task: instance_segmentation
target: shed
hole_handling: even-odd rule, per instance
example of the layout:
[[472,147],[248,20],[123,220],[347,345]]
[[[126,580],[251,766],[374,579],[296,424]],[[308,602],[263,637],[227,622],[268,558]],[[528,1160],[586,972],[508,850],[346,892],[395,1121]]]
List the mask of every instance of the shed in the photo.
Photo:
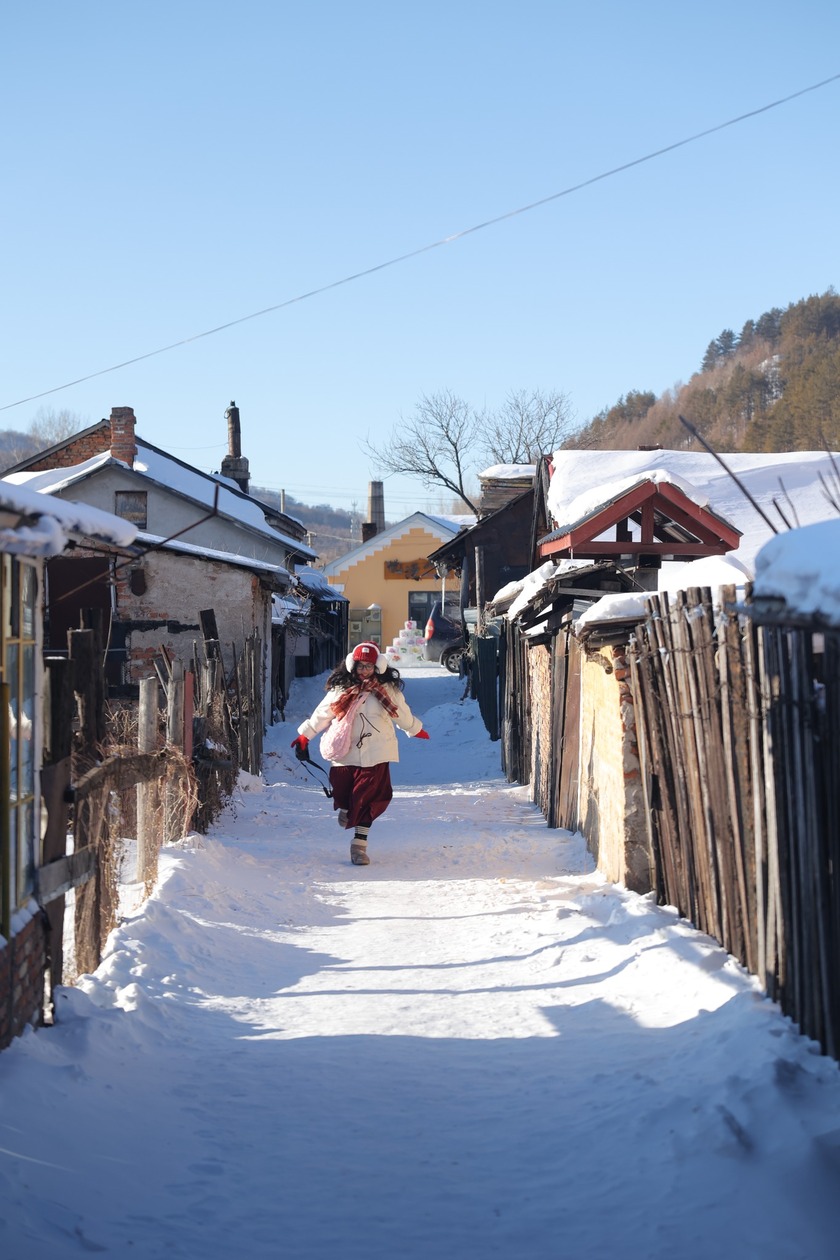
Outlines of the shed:
[[[43,656],[44,568],[48,559],[75,545],[120,548],[131,546],[136,528],[120,518],[82,504],[69,503],[19,487],[0,483],[0,591],[3,613],[0,623],[0,1047],[41,1017],[44,1000],[44,978],[47,967],[49,920],[36,899],[39,871],[45,862],[63,855],[46,851],[47,838],[42,829],[42,786],[45,751],[45,668]],[[59,842],[63,847],[66,833],[62,829]]]

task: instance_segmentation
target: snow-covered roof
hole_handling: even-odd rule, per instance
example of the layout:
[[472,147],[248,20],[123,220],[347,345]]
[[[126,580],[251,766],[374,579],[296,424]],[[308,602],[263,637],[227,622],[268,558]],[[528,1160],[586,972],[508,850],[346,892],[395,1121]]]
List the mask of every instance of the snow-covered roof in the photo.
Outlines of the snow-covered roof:
[[656,485],[668,484],[677,488],[691,501],[701,508],[710,508],[708,494],[667,469],[654,468],[612,482],[588,488],[566,504],[562,504],[565,515],[563,519],[556,522],[556,532],[568,532],[609,505],[622,498],[638,486],[648,483]]
[[438,523],[448,529],[453,528],[457,531],[465,530],[474,526],[478,519],[475,514],[442,514],[437,513],[433,514],[427,514],[430,520]]
[[218,490],[218,512],[225,517],[238,522],[307,559],[316,559],[317,553],[303,543],[271,527],[266,520],[266,512],[272,509],[240,491],[230,484],[227,478],[211,476],[189,466],[144,442],[137,437],[137,455],[132,469],[112,457],[108,450],[74,466],[40,471],[26,471],[9,474],[5,480],[13,484],[24,485],[42,492],[59,493],[88,478],[102,468],[111,465],[118,466],[210,510]]
[[284,625],[293,616],[302,616],[310,609],[311,601],[307,598],[303,598],[290,591],[280,595],[276,594],[272,595],[272,624],[277,625]]
[[305,566],[298,566],[295,575],[300,584],[312,595],[318,598],[330,600],[347,600],[343,594],[329,584],[321,571]]
[[[552,455],[553,470],[548,493],[548,509],[556,522],[568,522],[575,501],[590,492],[603,495],[606,485],[660,469],[679,479],[682,488],[689,484],[695,502],[704,501],[715,515],[734,525],[743,535],[736,555],[750,568],[760,548],[772,537],[772,530],[717,460],[706,451],[657,451],[561,450]],[[809,524],[834,515],[818,476],[833,478],[832,457],[825,452],[801,451],[777,453],[738,453],[721,456],[778,529],[785,529],[779,507],[792,523]]]
[[840,518],[834,518],[779,534],[763,547],[756,558],[754,592],[755,598],[783,599],[789,612],[817,616],[833,626],[840,626]]
[[370,539],[324,566],[324,572],[328,578],[334,576],[349,566],[387,547],[394,541],[413,528],[423,527],[438,539],[441,544],[456,536],[460,530],[451,521],[422,512],[416,512],[375,535]]
[[[658,590],[672,592],[684,591],[691,587],[710,587],[715,601],[721,588],[732,584],[740,592],[749,578],[749,571],[733,554],[702,557],[693,561],[664,565],[660,572]],[[611,621],[641,621],[645,614],[645,602],[650,593],[646,591],[606,594],[583,612],[576,622],[576,630]]]
[[498,592],[490,602],[501,604],[514,597],[505,612],[506,618],[512,621],[530,602],[536,598],[552,579],[571,574],[586,569],[592,569],[593,561],[589,559],[581,560],[562,559],[558,562],[546,561],[538,568],[518,581],[509,583]]
[[177,540],[167,540],[155,535],[142,531],[137,534],[136,542],[142,546],[189,555],[198,559],[211,560],[275,576],[286,583],[291,582],[291,575],[285,567],[247,557],[240,554],[213,549]]
[[496,464],[479,473],[479,480],[516,480],[533,479],[536,468],[535,464]]
[[0,512],[28,519],[27,523],[10,522],[0,529],[0,550],[9,553],[34,557],[49,557],[61,554],[71,539],[93,539],[119,546],[129,546],[138,532],[133,524],[108,512],[83,504],[61,499],[28,486],[16,484],[3,478],[0,482]]

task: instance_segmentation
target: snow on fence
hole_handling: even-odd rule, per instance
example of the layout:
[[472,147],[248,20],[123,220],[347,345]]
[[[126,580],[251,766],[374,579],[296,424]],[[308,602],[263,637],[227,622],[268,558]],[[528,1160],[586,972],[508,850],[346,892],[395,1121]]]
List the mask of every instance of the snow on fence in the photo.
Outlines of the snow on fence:
[[762,981],[767,992],[809,1037],[835,1058],[840,1056],[840,702],[840,633],[812,624],[770,624],[757,620],[748,588],[744,605],[736,606],[735,587],[725,587],[716,603],[708,588],[693,588],[672,598],[662,592],[646,600],[647,616],[631,641],[629,651],[650,841],[655,861],[657,900],[671,905],[723,945]]

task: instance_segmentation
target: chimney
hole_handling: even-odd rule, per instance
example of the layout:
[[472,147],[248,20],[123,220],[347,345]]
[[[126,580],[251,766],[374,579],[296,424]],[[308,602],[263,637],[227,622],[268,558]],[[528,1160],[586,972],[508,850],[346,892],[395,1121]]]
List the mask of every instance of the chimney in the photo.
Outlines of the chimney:
[[362,533],[363,541],[366,541],[385,529],[384,494],[383,483],[379,481],[371,481],[369,485],[368,500],[368,520],[362,524]]
[[220,470],[222,475],[234,481],[245,494],[249,492],[250,477],[248,459],[241,457],[241,434],[239,409],[233,400],[225,413],[228,426],[228,454],[222,461]]
[[112,407],[110,415],[110,453],[113,458],[121,461],[132,468],[137,452],[135,437],[135,415],[132,407]]

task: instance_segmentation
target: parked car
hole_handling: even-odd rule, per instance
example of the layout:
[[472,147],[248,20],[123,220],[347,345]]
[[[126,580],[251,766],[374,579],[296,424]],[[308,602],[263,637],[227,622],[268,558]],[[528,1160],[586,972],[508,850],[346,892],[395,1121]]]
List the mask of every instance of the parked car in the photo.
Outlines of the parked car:
[[424,659],[428,661],[441,663],[449,672],[459,673],[461,658],[465,649],[465,644],[459,620],[453,619],[453,615],[460,619],[458,609],[447,605],[445,614],[440,602],[436,602],[433,606],[425,627]]

